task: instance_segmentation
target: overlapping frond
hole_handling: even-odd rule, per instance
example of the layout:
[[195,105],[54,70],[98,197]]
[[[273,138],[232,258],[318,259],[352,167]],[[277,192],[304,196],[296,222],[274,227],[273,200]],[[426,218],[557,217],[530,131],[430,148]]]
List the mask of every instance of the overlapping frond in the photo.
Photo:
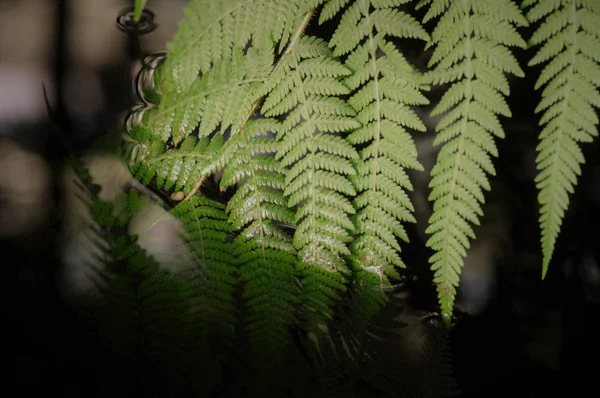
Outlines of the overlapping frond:
[[[127,139],[132,162],[153,163],[154,159],[144,160],[147,153],[161,156],[169,147],[171,160],[144,168],[144,176],[147,180],[152,172],[170,168],[171,173],[166,181],[168,185],[180,184],[186,194],[196,189],[201,182],[216,166],[209,163],[203,171],[198,165],[178,170],[184,163],[188,166],[194,162],[186,152],[192,144],[185,141],[191,135],[200,141],[207,136],[212,139],[227,132],[235,133],[243,126],[263,93],[260,89],[274,67],[275,57],[296,33],[310,9],[318,5],[320,0],[307,1],[269,0],[238,0],[218,1],[199,0],[191,2],[185,10],[185,15],[173,40],[169,45],[167,60],[159,67],[160,73],[156,73],[155,103],[146,103],[129,118]],[[198,158],[200,148],[205,146],[196,146],[193,157]],[[218,148],[211,147],[212,155]],[[191,182],[187,187],[182,181]],[[192,182],[190,172],[196,180]]]
[[[348,102],[357,114],[361,127],[350,134],[347,139],[351,144],[363,147],[360,152],[360,158],[356,160],[357,174],[352,179],[357,191],[353,204],[357,212],[354,218],[357,238],[352,242],[350,258],[355,272],[357,296],[363,300],[367,318],[375,313],[386,299],[380,286],[389,284],[388,277],[400,277],[394,267],[405,267],[399,255],[401,249],[398,239],[409,241],[402,222],[414,222],[413,207],[407,194],[413,188],[406,172],[407,169],[424,170],[417,159],[416,147],[409,130],[425,131],[425,126],[410,106],[429,103],[421,91],[428,88],[423,84],[421,74],[410,65],[391,40],[395,38],[416,38],[427,40],[429,35],[413,17],[397,9],[398,5],[407,1],[353,1],[345,11],[330,43],[335,55],[346,55],[345,66],[353,73],[344,80],[351,92]],[[321,15],[321,21],[333,17],[346,2],[331,1],[326,4]]]
[[[235,0],[217,1],[204,0],[191,2],[185,11],[185,15],[173,40],[168,47],[168,57],[163,67],[163,80],[160,85],[163,97],[156,115],[152,115],[154,133],[164,139],[172,136],[175,144],[192,131],[200,124],[200,138],[219,126],[221,133],[231,126],[234,132],[244,120],[256,100],[257,87],[271,71],[276,57],[292,37],[305,14],[318,5],[323,0]],[[211,115],[204,119],[203,114]]]
[[205,347],[197,332],[202,322],[189,311],[196,292],[192,285],[192,274],[174,274],[160,266],[158,262],[135,242],[137,237],[128,235],[125,227],[130,221],[129,217],[134,215],[147,204],[148,199],[133,191],[120,196],[115,204],[98,200],[93,201],[92,215],[103,233],[106,249],[103,254],[103,262],[107,271],[97,273],[104,282],[97,285],[103,294],[110,319],[105,318],[101,326],[108,329],[106,335],[112,347],[120,357],[129,355],[132,361],[149,365],[154,373],[161,376],[165,385],[175,386],[191,382],[194,377],[193,371],[198,360],[208,360]]
[[437,125],[437,135],[434,145],[442,145],[436,163],[431,172],[431,193],[429,199],[435,202],[427,231],[431,236],[427,244],[436,252],[430,259],[444,320],[449,324],[464,257],[469,246],[469,240],[475,238],[471,224],[478,225],[484,201],[484,190],[490,190],[488,175],[495,173],[490,156],[497,156],[497,151],[493,137],[504,138],[504,132],[496,115],[510,116],[511,114],[504,97],[509,89],[505,73],[523,76],[523,72],[507,46],[526,47],[515,27],[528,24],[516,5],[510,0],[483,0],[461,1],[434,0],[420,2],[420,6],[429,5],[424,22],[441,15],[431,36],[434,49],[429,66],[434,67],[428,76],[433,84],[451,83],[449,87],[433,111],[431,115],[445,114]]
[[353,226],[350,216],[355,210],[346,195],[351,196],[357,194],[348,176],[356,173],[351,160],[358,157],[356,150],[344,139],[343,134],[359,125],[351,116],[354,111],[336,96],[348,94],[348,90],[341,80],[349,71],[331,57],[331,52],[323,40],[313,37],[303,36],[282,57],[267,84],[268,94],[261,110],[267,116],[279,116],[282,120],[277,137],[280,141],[276,158],[286,170],[284,195],[288,206],[297,208],[295,219],[297,229],[292,242],[299,252],[299,265],[302,275],[302,302],[308,308],[307,317],[310,326],[331,316],[333,304],[339,292],[345,289],[343,275],[348,272],[344,257],[350,253],[347,246]]
[[[246,52],[239,49],[234,50],[231,57],[215,61],[213,66],[191,84],[184,94],[169,102],[169,92],[163,90],[163,96],[159,107],[150,111],[147,117],[153,133],[156,137],[166,142],[171,137],[175,145],[197,128],[197,133],[200,138],[210,135],[216,131],[222,133],[230,128],[235,132],[245,120],[257,99],[258,88],[271,69],[274,61],[273,54],[267,50],[251,47]],[[163,71],[163,76],[168,76],[168,71]],[[165,62],[164,69],[169,65]]]
[[202,343],[194,332],[198,324],[197,320],[190,311],[190,303],[195,292],[191,285],[191,274],[170,272],[169,267],[159,262],[141,247],[138,237],[130,234],[130,226],[150,204],[149,199],[135,191],[120,194],[110,201],[98,198],[98,191],[84,163],[76,159],[72,163],[79,182],[80,191],[77,196],[89,206],[92,224],[83,231],[82,238],[96,249],[89,253],[92,257],[90,267],[93,272],[91,277],[100,295],[98,303],[90,308],[84,308],[82,315],[96,334],[103,338],[105,346],[115,355],[130,364],[143,364],[151,375],[161,375],[164,385],[174,386],[188,383],[192,380],[195,361],[200,360],[205,352]]
[[530,40],[530,46],[542,46],[530,61],[530,65],[546,64],[536,82],[536,89],[544,88],[541,94],[541,100],[535,111],[542,114],[539,124],[544,126],[539,138],[537,168],[540,172],[535,181],[539,190],[541,240],[543,259],[542,279],[546,275],[566,210],[569,204],[569,194],[573,193],[585,159],[579,144],[583,142],[591,142],[598,134],[597,126],[599,122],[597,111],[600,105],[600,3],[593,0],[575,0],[571,1],[525,1],[523,6],[528,8],[527,16],[532,22],[543,21]]
[[283,194],[284,176],[279,164],[272,155],[276,151],[274,135],[280,124],[274,119],[263,118],[249,121],[241,132],[230,139],[228,149],[231,153],[227,156],[230,160],[225,167],[220,186],[229,187],[237,185],[238,189],[227,204],[227,211],[237,236],[234,242],[234,252],[240,267],[240,276],[245,285],[243,297],[248,311],[245,328],[250,337],[254,353],[262,360],[262,368],[278,367],[290,343],[290,328],[294,325],[300,288],[295,284],[297,255],[292,242],[294,215],[288,208]]
[[185,139],[178,148],[165,150],[164,143],[156,142],[147,147],[135,147],[134,152],[130,152],[129,158],[130,168],[134,176],[145,185],[151,185],[158,189],[176,192],[182,191],[186,194],[192,192],[196,184],[202,177],[207,175],[214,161],[215,155],[223,144],[223,136],[217,135],[211,139],[207,137],[199,139],[191,135]]
[[186,232],[184,239],[192,255],[196,268],[193,285],[194,295],[192,305],[193,311],[202,321],[202,328],[213,333],[213,337],[223,344],[231,344],[234,335],[237,311],[236,303],[234,299],[234,292],[237,281],[237,271],[232,253],[232,246],[230,242],[232,227],[228,220],[224,205],[196,194],[189,200],[181,203],[170,212],[184,223]]
[[244,50],[248,45],[261,46],[278,43],[280,47],[288,41],[296,28],[298,17],[319,4],[320,0],[229,0],[219,1],[204,0],[191,2],[186,8],[184,17],[173,40],[168,46],[169,57],[165,66],[170,73],[164,84],[165,88],[176,95],[188,96],[184,93],[193,84],[197,77],[203,75],[212,68],[217,61],[230,58],[235,51]]

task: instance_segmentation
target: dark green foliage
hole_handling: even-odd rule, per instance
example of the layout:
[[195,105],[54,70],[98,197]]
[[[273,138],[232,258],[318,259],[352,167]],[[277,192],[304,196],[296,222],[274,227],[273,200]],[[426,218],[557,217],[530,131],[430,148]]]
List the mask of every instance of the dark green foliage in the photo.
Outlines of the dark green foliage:
[[[137,237],[129,235],[128,228],[133,218],[149,204],[149,199],[135,191],[120,194],[113,202],[97,199],[93,183],[84,165],[76,159],[73,163],[81,182],[81,193],[90,199],[92,219],[96,224],[89,239],[102,248],[101,263],[103,267],[97,270],[96,284],[103,300],[88,308],[81,308],[83,315],[115,358],[121,358],[120,369],[135,370],[160,378],[165,393],[170,390],[190,391],[201,379],[189,371],[216,358],[210,351],[225,339],[229,345],[232,338],[233,317],[225,318],[226,326],[219,324],[220,330],[207,322],[205,311],[197,311],[195,305],[203,301],[202,290],[198,287],[196,272],[174,274],[166,269],[137,244]],[[204,389],[212,383],[216,384],[215,373],[208,373],[199,385]],[[234,312],[233,306],[226,307],[226,301],[221,293],[218,307]],[[229,338],[221,330],[230,330]],[[218,361],[212,371],[218,372]]]

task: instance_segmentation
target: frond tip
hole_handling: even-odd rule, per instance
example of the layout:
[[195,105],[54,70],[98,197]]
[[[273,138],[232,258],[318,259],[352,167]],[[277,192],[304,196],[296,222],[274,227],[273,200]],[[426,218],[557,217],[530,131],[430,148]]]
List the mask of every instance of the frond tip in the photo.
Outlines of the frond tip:
[[436,252],[429,260],[433,271],[443,318],[446,324],[450,323],[456,292],[466,251],[475,237],[472,225],[479,225],[479,217],[483,216],[484,190],[490,190],[488,175],[494,175],[495,171],[490,155],[496,156],[498,152],[493,137],[504,138],[504,132],[496,115],[511,117],[511,113],[504,96],[508,95],[509,88],[505,73],[523,76],[523,72],[507,46],[526,47],[525,43],[517,32],[515,26],[527,24],[516,5],[510,0],[491,1],[487,0],[457,1],[432,0],[428,11],[425,20],[442,15],[431,36],[434,49],[429,66],[436,66],[429,74],[430,81],[436,84],[451,83],[449,87],[433,111],[432,115],[444,114],[437,126],[437,136],[433,145],[443,145],[431,173],[431,193],[429,199],[435,202],[427,231],[431,236],[426,244]]
[[586,161],[578,143],[593,141],[598,135],[597,127],[599,120],[595,109],[600,107],[600,12],[599,4],[593,0],[583,1],[572,0],[550,7],[552,2],[528,1],[528,18],[532,21],[544,20],[530,40],[532,46],[542,46],[528,64],[535,65],[549,61],[540,74],[536,83],[536,89],[545,86],[535,113],[543,113],[539,123],[543,128],[539,138],[537,168],[540,172],[536,179],[537,187],[539,191],[541,239],[543,257],[542,280],[546,275],[565,213],[569,204],[569,194],[573,193],[581,171],[581,165]]

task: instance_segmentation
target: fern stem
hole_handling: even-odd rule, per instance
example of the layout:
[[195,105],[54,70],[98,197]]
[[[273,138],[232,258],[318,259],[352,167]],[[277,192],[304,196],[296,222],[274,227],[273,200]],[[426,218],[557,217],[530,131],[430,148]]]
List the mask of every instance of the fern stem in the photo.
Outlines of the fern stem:
[[314,8],[305,15],[299,27],[294,34],[290,40],[288,45],[282,54],[285,55],[293,51],[293,49],[296,45],[298,41],[302,36],[309,23],[312,18],[314,12]]
[[192,189],[188,195],[184,198],[182,202],[190,200],[194,195],[197,192],[199,192],[200,188],[208,176],[205,174],[195,183]]

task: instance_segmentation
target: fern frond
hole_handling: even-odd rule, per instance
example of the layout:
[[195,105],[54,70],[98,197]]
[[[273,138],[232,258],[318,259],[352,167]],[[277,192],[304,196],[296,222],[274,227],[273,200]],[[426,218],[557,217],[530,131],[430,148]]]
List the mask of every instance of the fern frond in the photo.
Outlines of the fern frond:
[[[341,135],[359,125],[355,120],[347,116],[353,111],[335,96],[349,94],[346,86],[339,80],[350,72],[333,59],[326,43],[320,39],[305,36],[296,41],[281,58],[267,86],[268,93],[261,111],[267,116],[281,116],[282,122],[277,132],[280,143],[276,157],[286,169],[284,195],[288,198],[288,206],[298,206],[294,222],[298,226],[292,241],[299,254],[299,266],[302,276],[302,303],[309,309],[307,314],[308,324],[314,326],[320,321],[331,316],[333,303],[337,298],[337,291],[344,290],[343,276],[348,272],[344,258],[349,252],[346,246],[353,227],[349,215],[355,211],[345,195],[355,195],[355,188],[347,177],[356,173],[350,161],[358,156],[355,150]],[[277,104],[286,104],[283,108]]]
[[191,293],[189,275],[172,273],[142,248],[137,236],[130,235],[129,230],[135,219],[140,217],[150,204],[148,197],[142,196],[135,191],[119,194],[116,199],[106,200],[100,199],[98,189],[84,163],[75,158],[72,163],[80,188],[79,196],[89,208],[93,226],[82,238],[94,246],[90,267],[94,271],[93,282],[100,293],[99,302],[93,308],[84,308],[83,316],[113,355],[133,366],[142,366],[153,375],[161,375],[162,386],[169,385],[167,389],[188,383],[192,380],[195,362],[203,355],[202,343],[195,338],[196,334],[191,332],[190,327],[195,324],[189,315]]
[[[355,273],[356,299],[362,302],[366,311],[363,318],[368,319],[386,302],[381,286],[389,284],[388,277],[400,278],[394,267],[405,267],[399,255],[401,249],[398,239],[409,241],[402,222],[416,222],[413,213],[414,209],[407,194],[413,188],[406,173],[407,169],[424,170],[417,159],[417,150],[409,130],[425,131],[425,126],[410,106],[429,103],[422,91],[427,89],[418,71],[412,67],[398,50],[391,38],[417,38],[428,40],[428,35],[418,22],[409,15],[398,10],[398,5],[408,1],[353,1],[343,14],[341,21],[330,42],[336,56],[347,54],[345,66],[353,72],[346,79],[346,83],[351,92],[348,102],[355,110],[361,126],[347,137],[350,144],[361,145],[360,158],[355,161],[358,173],[352,179],[357,189],[357,196],[352,203],[357,211],[354,217],[357,236],[350,247],[351,253],[350,259]],[[329,19],[330,13],[339,11],[338,2],[328,2],[320,19]]]
[[484,201],[484,190],[490,190],[488,175],[496,173],[489,155],[496,156],[497,150],[493,137],[504,138],[504,132],[496,115],[510,116],[511,112],[504,97],[509,91],[505,73],[523,76],[523,72],[507,46],[525,47],[525,43],[514,27],[528,24],[516,5],[510,0],[480,0],[451,2],[443,0],[421,2],[430,5],[424,21],[441,16],[431,36],[434,48],[429,67],[435,66],[429,74],[431,82],[451,84],[433,111],[431,115],[445,114],[437,125],[438,134],[434,145],[443,144],[431,173],[430,186],[432,190],[429,199],[435,202],[427,231],[431,236],[426,245],[437,251],[430,259],[444,320],[447,325],[450,321],[462,264],[471,240],[475,238],[471,224],[478,225]]
[[225,211],[225,206],[196,194],[189,200],[181,203],[170,212],[184,223],[186,232],[184,238],[192,254],[197,268],[192,287],[194,291],[194,296],[192,304],[194,313],[200,318],[204,330],[212,331],[212,335],[222,344],[227,346],[232,343],[235,329],[237,309],[234,297],[234,292],[237,281],[237,272],[232,252],[232,245],[228,242],[232,229]]
[[[260,86],[272,67],[273,63],[273,55],[268,50],[252,47],[245,52],[239,49],[233,50],[230,58],[217,60],[204,74],[193,81],[185,92],[176,97],[170,92],[163,89],[163,95],[159,107],[148,115],[148,123],[154,135],[165,142],[171,137],[176,145],[197,128],[199,139],[216,131],[222,134],[230,128],[235,132],[244,121],[258,98],[257,93]],[[169,70],[163,70],[162,76],[169,76]],[[167,68],[168,59],[161,68]]]
[[[147,154],[162,156],[166,146],[172,147],[171,160],[164,162],[172,172],[165,181],[167,185],[178,184],[189,197],[201,184],[208,174],[223,166],[224,160],[216,158],[202,170],[199,165],[179,171],[180,166],[194,163],[189,154],[177,153],[180,146],[191,134],[199,140],[227,133],[234,134],[239,131],[257,106],[258,100],[266,94],[264,83],[273,71],[276,56],[290,41],[294,42],[305,27],[313,8],[319,5],[321,0],[302,1],[274,0],[229,0],[221,2],[194,0],[185,8],[185,16],[174,39],[169,45],[166,61],[160,67],[156,78],[160,96],[155,105],[148,104],[135,111],[128,121],[129,155],[132,163],[141,162],[152,163],[155,159],[145,160]],[[154,163],[144,169],[143,178],[148,181],[153,171],[164,170],[162,165]],[[199,154],[196,147],[193,157]]]
[[176,148],[166,150],[164,143],[157,141],[149,144],[135,143],[129,147],[128,154],[130,168],[134,176],[144,185],[151,185],[158,189],[176,192],[182,191],[186,194],[192,192],[195,187],[196,182],[209,175],[215,162],[215,155],[223,145],[223,135],[217,135],[210,139],[206,137],[201,139],[191,136],[185,138],[181,144]]
[[230,221],[238,232],[234,245],[234,253],[241,266],[240,271],[241,280],[245,282],[244,298],[247,309],[246,328],[251,340],[253,351],[261,361],[261,370],[274,368],[278,366],[290,343],[289,329],[295,323],[296,305],[298,301],[298,289],[295,285],[297,254],[292,243],[291,233],[287,233],[280,225],[292,225],[295,217],[287,207],[283,194],[284,178],[280,165],[270,154],[276,152],[275,139],[267,137],[278,129],[279,123],[273,119],[264,118],[249,121],[240,133],[231,137],[229,143],[232,153],[222,176],[221,186],[226,187],[238,184],[238,189],[227,205]]
[[[198,368],[198,362],[210,359],[209,352],[203,344],[207,343],[198,338],[200,320],[190,314],[190,302],[195,294],[188,276],[172,274],[159,268],[156,262],[136,245],[134,241],[123,238],[112,239],[104,259],[109,268],[126,262],[128,268],[117,274],[104,274],[108,288],[103,290],[104,296],[108,298],[107,309],[109,318],[101,318],[106,321],[104,327],[109,329],[107,337],[121,359],[128,351],[133,360],[151,365],[154,373],[162,378],[161,387],[165,385],[175,388],[188,384],[197,377],[194,370]],[[216,380],[202,377],[208,385]]]
[[581,166],[585,161],[579,143],[593,141],[598,135],[597,127],[599,120],[596,111],[600,106],[600,7],[596,1],[575,1],[547,2],[529,1],[527,17],[533,22],[544,19],[530,40],[530,45],[542,46],[528,64],[534,66],[549,60],[536,81],[536,89],[543,87],[542,98],[535,111],[542,114],[539,126],[544,126],[539,138],[537,168],[540,172],[536,179],[537,187],[539,191],[541,238],[543,258],[542,280],[546,275],[565,213],[569,204],[569,194],[573,193],[581,171]]
[[255,46],[259,43],[263,45],[269,40],[273,42],[286,42],[293,31],[297,19],[304,11],[304,1],[268,0],[226,0],[217,2],[208,0],[193,0],[185,9],[184,16],[172,41],[167,47],[169,55],[165,67],[168,76],[164,83],[166,91],[173,92],[176,96],[187,91],[197,78],[213,68],[218,61],[231,58],[234,52],[244,50],[250,42]]
[[221,133],[230,128],[235,132],[245,120],[250,110],[261,95],[258,87],[271,72],[275,61],[275,57],[293,37],[299,24],[308,12],[319,5],[322,0],[228,0],[216,2],[208,0],[194,0],[185,8],[185,15],[173,40],[169,45],[167,60],[161,68],[163,80],[160,84],[163,95],[159,108],[151,120],[152,131],[164,140],[172,136],[175,144],[189,134],[200,124],[199,136],[203,137],[218,127]]

